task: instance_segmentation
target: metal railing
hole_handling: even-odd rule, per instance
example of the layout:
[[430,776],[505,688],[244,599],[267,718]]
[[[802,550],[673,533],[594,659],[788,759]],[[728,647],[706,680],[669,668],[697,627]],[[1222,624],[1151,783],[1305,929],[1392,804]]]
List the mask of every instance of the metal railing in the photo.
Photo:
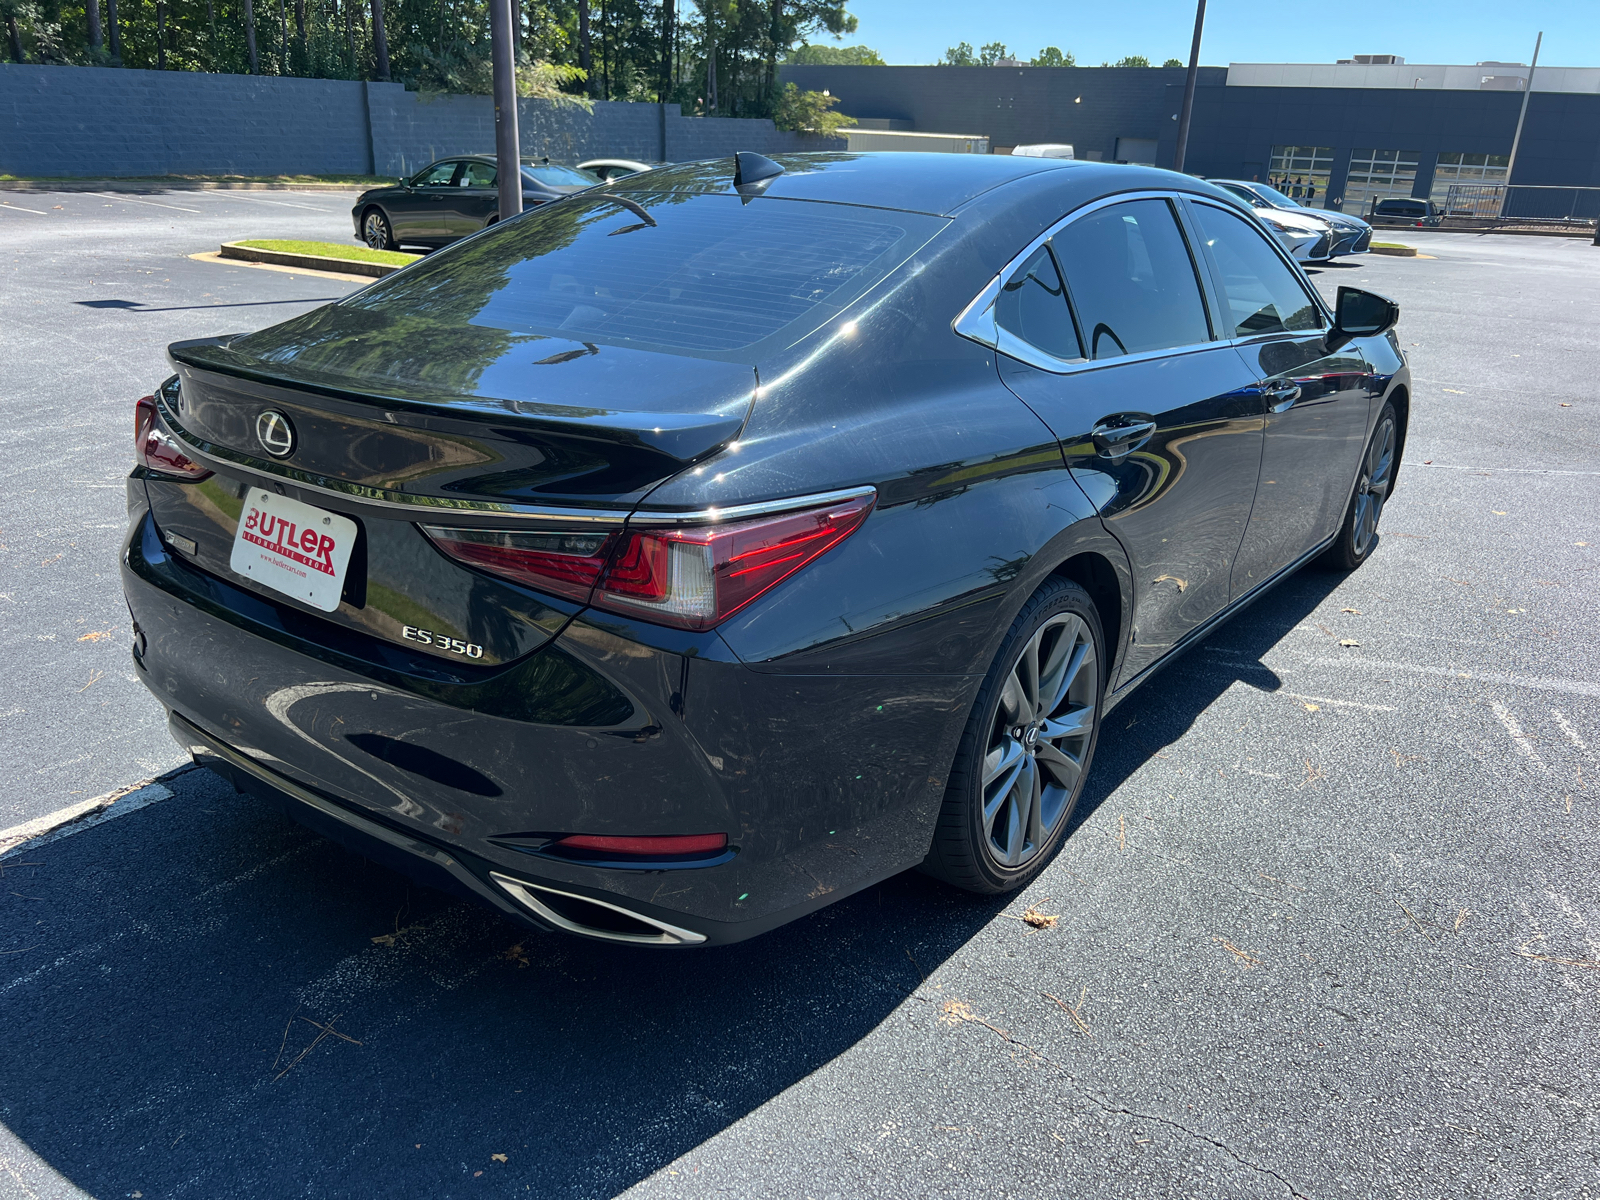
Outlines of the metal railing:
[[1445,221],[1489,222],[1497,226],[1547,226],[1579,229],[1594,226],[1600,218],[1600,187],[1570,187],[1545,185],[1451,184],[1440,214]]

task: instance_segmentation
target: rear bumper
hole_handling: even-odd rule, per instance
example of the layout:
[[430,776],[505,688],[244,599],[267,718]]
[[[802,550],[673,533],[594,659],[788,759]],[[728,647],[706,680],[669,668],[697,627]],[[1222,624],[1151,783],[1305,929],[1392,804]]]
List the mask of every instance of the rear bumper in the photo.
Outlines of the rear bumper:
[[[288,605],[281,608],[169,553],[148,511],[136,514],[123,559],[124,586],[136,625],[135,660],[143,680],[170,712],[178,741],[245,791],[286,804],[303,822],[427,883],[468,895],[528,924],[568,928],[527,901],[556,893],[611,905],[716,944],[744,940],[921,862],[929,846],[951,757],[978,681],[968,676],[780,675],[751,670],[703,640],[684,654],[649,642],[679,635],[578,619],[542,650],[479,677],[453,680],[374,638],[370,647]],[[726,831],[733,853],[701,865],[676,863],[650,868],[576,862],[540,852],[542,838],[561,833],[648,835]]]

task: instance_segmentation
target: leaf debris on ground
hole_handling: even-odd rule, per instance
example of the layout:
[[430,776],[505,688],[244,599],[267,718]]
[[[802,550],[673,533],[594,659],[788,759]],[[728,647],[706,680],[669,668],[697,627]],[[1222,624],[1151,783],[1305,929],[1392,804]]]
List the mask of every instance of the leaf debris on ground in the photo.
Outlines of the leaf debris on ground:
[[1262,960],[1253,954],[1234,945],[1224,937],[1214,936],[1212,940],[1221,944],[1229,952],[1234,955],[1242,967],[1249,969],[1261,965]]
[[1077,1006],[1070,1006],[1051,993],[1041,992],[1042,996],[1054,1002],[1073,1019],[1078,1028],[1084,1035],[1092,1038],[1094,1036],[1087,1025],[1081,1013],[1082,1007],[1086,999],[1087,989],[1085,984],[1080,995],[1080,999]]
[[1523,943],[1515,952],[1518,956],[1530,959],[1554,964],[1572,966],[1593,969],[1600,969],[1600,960],[1587,960],[1567,958],[1533,953],[1526,949],[1535,942],[1544,940],[1545,935],[1539,934]]

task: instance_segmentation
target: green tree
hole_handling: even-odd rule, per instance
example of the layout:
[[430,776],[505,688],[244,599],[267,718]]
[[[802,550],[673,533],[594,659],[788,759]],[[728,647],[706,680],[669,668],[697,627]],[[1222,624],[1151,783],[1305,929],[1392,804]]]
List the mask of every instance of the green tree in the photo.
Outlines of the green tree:
[[888,64],[876,51],[863,45],[849,46],[832,46],[803,43],[788,53],[784,60],[785,64],[810,65],[842,65],[883,66]]
[[1179,59],[1175,58],[1169,58],[1162,63],[1163,68],[1182,68],[1186,66],[1186,63]]
[[978,65],[972,45],[964,41],[946,50],[944,59],[937,65],[970,66]]
[[1117,67],[1134,68],[1147,68],[1151,65],[1147,57],[1138,55],[1127,56],[1119,60],[1113,65]]
[[1037,67],[1071,67],[1076,66],[1075,57],[1071,51],[1064,52],[1054,46],[1046,46],[1035,57],[1030,60],[1030,65]]
[[[104,28],[89,16],[92,0],[0,0],[0,21],[6,41],[0,59],[235,73],[250,72],[253,42],[259,74],[344,79],[388,78],[425,93],[490,91],[489,0],[138,0],[106,0]],[[806,52],[845,55],[844,62],[883,63],[868,47],[808,46],[809,40],[851,35],[858,24],[841,0],[655,0],[513,0],[521,94],[678,102],[689,112],[758,117],[775,115],[779,102],[778,65],[806,46]],[[589,16],[588,73],[581,74],[579,8]]]
[[840,100],[827,92],[803,91],[790,82],[781,90],[773,119],[778,129],[834,137],[840,128],[853,124],[854,119],[843,114],[830,111]]
[[1010,57],[1007,47],[1002,43],[997,41],[982,46],[978,53],[978,64],[984,66],[993,66],[998,60]]

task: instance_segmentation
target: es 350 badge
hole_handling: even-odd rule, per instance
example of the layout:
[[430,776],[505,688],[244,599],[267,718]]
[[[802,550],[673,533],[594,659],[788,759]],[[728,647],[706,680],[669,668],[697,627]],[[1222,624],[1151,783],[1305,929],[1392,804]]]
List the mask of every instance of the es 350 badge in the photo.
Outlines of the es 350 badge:
[[406,639],[425,645],[435,646],[452,653],[475,659],[483,657],[483,646],[474,644],[430,630],[404,624],[401,635]]

